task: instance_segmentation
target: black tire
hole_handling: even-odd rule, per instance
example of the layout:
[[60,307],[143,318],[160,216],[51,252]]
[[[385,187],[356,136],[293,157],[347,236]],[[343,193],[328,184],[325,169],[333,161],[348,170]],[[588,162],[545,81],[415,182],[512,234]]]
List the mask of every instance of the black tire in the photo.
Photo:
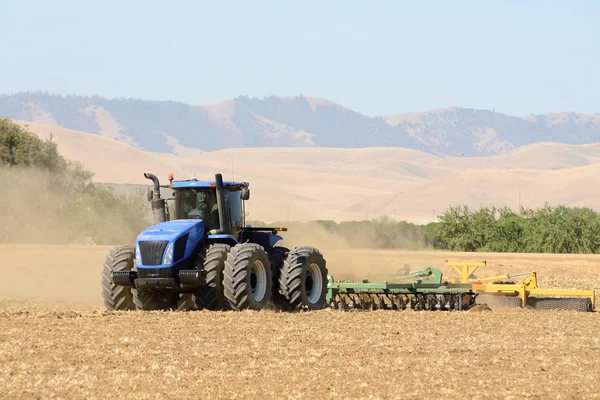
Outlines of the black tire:
[[284,296],[280,293],[279,280],[285,259],[290,249],[283,247],[274,247],[267,250],[269,261],[271,267],[272,283],[272,288],[271,301],[274,305],[279,306],[285,307],[287,303]]
[[102,276],[102,294],[106,309],[111,310],[135,310],[135,305],[133,299],[135,290],[129,287],[119,286],[115,284],[112,278],[112,273],[119,271],[129,271],[134,270],[135,246],[131,245],[125,245],[112,248],[104,261]]
[[193,296],[197,309],[222,310],[228,309],[228,303],[225,297],[223,285],[223,273],[228,254],[231,248],[228,244],[217,243],[204,247],[197,255],[195,261],[196,268],[206,271],[206,285],[198,290]]
[[157,310],[178,310],[179,293],[144,291],[136,290],[137,294],[133,297],[133,301],[135,304],[137,310],[144,310],[148,311]]
[[177,305],[177,311],[185,311],[196,310],[197,308],[193,294],[189,293],[182,293],[179,298]]
[[310,247],[298,247],[288,253],[284,263],[279,281],[280,290],[286,301],[290,309],[299,309],[318,310],[324,308],[327,291],[328,277],[328,271],[326,267],[326,262],[321,252],[317,249]]
[[234,310],[240,310],[247,309],[260,310],[266,308],[270,300],[272,291],[272,283],[271,270],[268,257],[263,247],[257,244],[251,243],[242,243],[231,248],[227,256],[223,277],[224,294],[230,308]]

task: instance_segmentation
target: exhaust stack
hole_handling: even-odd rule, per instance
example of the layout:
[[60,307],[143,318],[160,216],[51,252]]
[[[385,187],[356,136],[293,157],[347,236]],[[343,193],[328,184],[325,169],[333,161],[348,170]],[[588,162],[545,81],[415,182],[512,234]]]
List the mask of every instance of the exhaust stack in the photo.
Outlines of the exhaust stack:
[[220,234],[225,233],[229,231],[229,227],[227,225],[225,205],[224,190],[223,183],[222,174],[215,174],[216,188],[216,196],[218,209],[219,219],[220,228],[215,230],[215,234]]
[[160,186],[158,178],[154,174],[148,173],[144,173],[144,177],[147,179],[152,180],[154,186],[153,189],[153,195],[151,200],[151,204],[154,224],[166,222],[166,209],[165,200],[160,197]]

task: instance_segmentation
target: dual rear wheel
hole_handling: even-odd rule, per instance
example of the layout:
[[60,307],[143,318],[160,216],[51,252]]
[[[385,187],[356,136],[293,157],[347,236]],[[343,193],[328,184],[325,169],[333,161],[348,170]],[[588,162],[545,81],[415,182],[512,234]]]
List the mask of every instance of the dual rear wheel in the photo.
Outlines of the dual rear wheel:
[[327,290],[328,276],[325,259],[320,251],[311,247],[299,247],[288,253],[284,261],[279,280],[279,286],[280,292],[285,299],[286,306],[292,309],[304,309],[315,310],[324,308]]
[[288,310],[308,309],[313,310],[320,309],[325,306],[325,298],[327,290],[327,270],[325,260],[319,250],[309,247],[296,248],[290,251],[282,247],[275,247],[266,251],[259,244],[245,243],[233,247],[227,257],[223,279],[224,293],[232,310],[252,309],[257,310],[267,308],[269,301],[278,307]]
[[234,246],[228,254],[227,259],[224,265],[223,281],[224,295],[231,309],[235,310],[250,309],[259,310],[265,308],[271,297],[272,289],[272,272],[267,254],[261,246],[253,243],[246,243]]

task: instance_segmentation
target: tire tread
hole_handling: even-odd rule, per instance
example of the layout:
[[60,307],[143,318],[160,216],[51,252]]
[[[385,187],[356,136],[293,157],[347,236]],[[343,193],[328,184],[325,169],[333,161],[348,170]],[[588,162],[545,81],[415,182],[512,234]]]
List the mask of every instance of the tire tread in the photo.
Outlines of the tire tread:
[[[241,310],[249,308],[260,309],[269,302],[271,296],[272,286],[271,269],[267,255],[263,247],[254,243],[244,243],[233,246],[227,256],[223,276],[223,281],[224,295],[231,309],[236,310]],[[251,260],[256,257],[261,258],[265,267],[267,276],[267,285],[265,297],[259,305],[251,300],[251,289],[249,286],[249,275],[251,272]]]

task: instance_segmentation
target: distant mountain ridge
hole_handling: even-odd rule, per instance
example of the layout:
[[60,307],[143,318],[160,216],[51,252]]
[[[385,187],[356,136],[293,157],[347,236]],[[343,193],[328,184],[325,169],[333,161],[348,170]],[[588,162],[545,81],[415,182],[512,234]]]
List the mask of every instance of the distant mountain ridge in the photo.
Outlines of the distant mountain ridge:
[[416,113],[370,117],[327,100],[303,96],[254,98],[243,96],[214,105],[190,105],[173,101],[152,101],[136,99],[108,99],[96,96],[87,97],[70,95],[62,96],[39,92],[25,92],[0,96],[0,117],[53,125],[113,138],[143,150],[181,155],[189,155],[198,150],[211,151],[228,148],[261,147],[325,147],[348,148],[379,147],[402,147],[440,155],[484,156],[498,154],[516,147],[541,142],[553,142],[569,144],[583,144],[600,142],[600,114],[563,113],[528,116],[521,118],[490,111],[454,107]]

